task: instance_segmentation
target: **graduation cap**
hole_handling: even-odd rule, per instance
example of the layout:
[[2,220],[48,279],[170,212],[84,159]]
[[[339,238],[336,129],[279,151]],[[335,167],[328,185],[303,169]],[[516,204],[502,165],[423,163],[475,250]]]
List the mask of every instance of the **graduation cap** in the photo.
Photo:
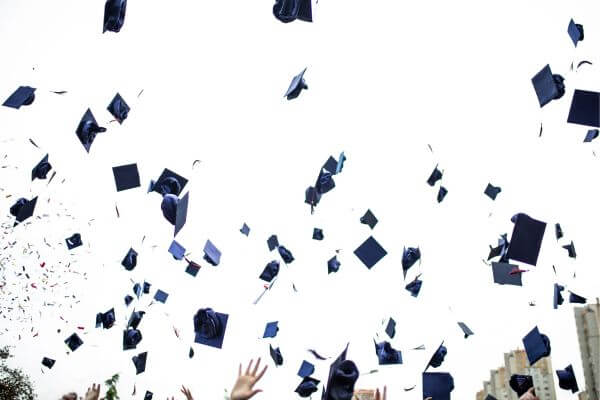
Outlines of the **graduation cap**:
[[359,370],[354,362],[346,359],[348,344],[345,349],[335,361],[331,364],[326,387],[323,392],[322,400],[350,400],[354,392],[354,386],[359,376]]
[[136,163],[114,167],[112,168],[115,181],[116,187],[117,192],[123,191],[141,186],[140,182],[140,178],[138,168]]
[[187,179],[172,171],[166,168],[165,168],[155,183],[152,185],[151,190],[158,193],[162,195],[171,194],[177,196],[179,196],[184,188],[188,182]]
[[579,390],[574,372],[571,364],[563,370],[557,370],[556,372],[559,382],[559,388],[566,390],[571,390],[573,394],[579,391]]
[[311,0],[277,0],[273,8],[273,14],[278,20],[284,23],[288,23],[298,19],[307,22],[312,22],[312,13]]
[[555,231],[556,239],[558,240],[564,236],[563,233],[563,231],[559,223],[556,223],[555,226]]
[[279,366],[283,364],[283,358],[279,347],[275,349],[270,345],[269,344],[271,358],[272,358],[276,366]]
[[316,205],[318,204],[321,198],[321,194],[319,193],[315,187],[311,186],[306,189],[305,194],[305,203],[311,205],[311,213]]
[[546,223],[534,219],[523,213],[519,213],[512,217],[512,221],[514,226],[507,254],[508,259],[519,261],[532,265],[536,265],[540,250],[546,226]]
[[447,194],[448,192],[446,188],[442,186],[440,186],[439,191],[437,197],[437,202],[440,203],[441,203]]
[[370,269],[387,254],[387,251],[371,236],[360,245],[354,252],[354,253],[365,266]]
[[378,358],[379,365],[402,364],[402,356],[400,351],[394,349],[389,342],[385,341],[378,343],[374,341],[376,354]]
[[207,241],[204,248],[204,254],[205,252],[204,258],[208,263],[214,266],[218,266],[218,265],[220,261],[221,253],[216,247],[210,240],[207,240]]
[[335,174],[338,174],[342,171],[344,162],[348,159],[346,157],[344,153],[345,152],[341,152],[337,163],[336,170]]
[[591,91],[579,90],[576,89],[574,92],[567,122],[582,125],[600,128],[600,93]]
[[210,308],[203,309],[199,309],[193,318],[195,335],[195,342],[220,349],[222,346],[227,325],[228,317],[229,315],[215,312]]
[[199,271],[200,270],[200,266],[194,262],[192,261],[190,261],[185,271],[187,273],[195,277]]
[[103,33],[107,32],[105,31],[119,32],[122,27],[124,23],[125,16],[127,3],[127,0],[107,0],[105,4],[104,21]]
[[170,194],[164,195],[161,205],[161,209],[165,218],[175,227],[174,232],[174,236],[176,236],[186,223],[189,198],[189,191],[180,200],[174,195]]
[[576,294],[572,292],[568,292],[570,293],[569,300],[570,303],[584,304],[587,302],[586,298],[583,297]]
[[108,106],[107,109],[120,124],[127,118],[130,108],[122,97],[118,92]]
[[142,335],[140,331],[135,328],[128,329],[124,330],[123,335],[123,351],[128,350],[135,349],[142,339]]
[[127,294],[124,298],[125,305],[128,306],[130,305],[134,298],[132,296],[128,295]]
[[138,326],[146,312],[142,311],[133,311],[128,322],[128,327],[135,329],[137,329]]
[[313,230],[313,234],[312,239],[317,240],[323,240],[324,237],[322,229],[318,228],[314,228]]
[[378,220],[371,211],[369,208],[364,215],[360,218],[360,223],[363,224],[368,225],[372,230],[378,222]]
[[274,260],[270,262],[265,266],[265,267],[259,278],[264,281],[269,282],[271,282],[278,274],[280,266],[279,262],[275,260]]
[[600,131],[597,129],[590,129],[592,130],[588,130],[584,139],[584,143],[592,142],[595,139],[600,135]]
[[250,229],[249,227],[245,222],[240,230],[240,232],[246,236],[248,236],[250,231]]
[[267,323],[265,329],[264,333],[263,338],[272,338],[276,336],[278,332],[279,328],[278,327],[278,321],[274,321],[276,322],[271,322]]
[[303,89],[309,89],[304,79],[304,74],[307,68],[305,68],[302,72],[293,78],[291,83],[289,87],[284,96],[287,100],[291,100],[297,98],[300,94]]
[[81,235],[78,233],[74,233],[73,235],[65,239],[65,240],[68,250],[71,250],[80,246],[83,244],[81,239]]
[[155,294],[154,299],[155,300],[164,304],[166,301],[168,297],[168,294],[165,292],[159,289]]
[[561,293],[565,288],[561,285],[555,283],[554,285],[553,304],[553,309],[557,309],[559,305],[562,305],[564,300]]
[[316,392],[318,389],[318,385],[320,381],[311,377],[307,376],[308,377],[304,377],[302,381],[296,389],[295,391],[299,396],[303,398],[310,397],[312,393]]
[[298,375],[302,378],[309,376],[313,374],[315,369],[314,365],[309,362],[305,361],[303,361],[298,372]]
[[51,369],[55,363],[55,360],[45,357],[44,357],[42,361],[42,365],[48,368],[49,369]]
[[76,131],[77,136],[88,154],[95,138],[98,133],[106,132],[106,128],[99,126],[90,109],[88,108],[80,121]]
[[104,313],[99,313],[97,314],[96,323],[96,327],[99,327],[99,322],[101,326],[102,324],[103,329],[107,329],[111,328],[114,324],[116,319],[115,314],[114,308],[111,309]]
[[149,391],[146,391],[144,398],[144,400],[152,400],[153,396],[153,393]]
[[26,200],[25,198],[19,198],[10,208],[10,214],[16,217],[16,221],[14,225],[15,227],[19,223],[24,221],[33,215],[36,203],[37,203],[37,196],[30,200]]
[[277,248],[279,245],[278,239],[276,235],[272,235],[268,238],[267,243],[268,246],[270,252],[271,251]]
[[490,247],[490,252],[488,256],[488,261],[494,257],[501,256],[499,262],[508,262],[506,255],[508,250],[509,242],[506,234],[502,234],[498,240],[498,246],[494,248]]
[[328,269],[328,274],[333,273],[331,272],[336,272],[338,271],[341,264],[337,259],[337,256],[333,256],[327,263]]
[[547,65],[532,78],[532,81],[540,106],[543,107],[551,101],[560,98],[564,95],[565,91],[564,79],[561,75],[553,74],[549,65]]
[[324,194],[330,191],[335,188],[335,182],[331,173],[326,170],[322,169],[318,176],[317,181],[315,185],[315,188],[319,194]]
[[533,378],[529,375],[513,374],[509,381],[509,385],[517,394],[519,398],[525,394],[528,390],[534,387]]
[[48,162],[49,156],[47,153],[42,160],[32,169],[31,175],[31,179],[32,181],[37,178],[38,179],[46,179],[48,173],[52,168],[51,164]]
[[466,339],[470,336],[475,334],[471,331],[471,330],[466,324],[462,322],[458,322],[459,327],[460,327],[464,334],[464,338]]
[[583,26],[579,24],[576,24],[573,19],[571,19],[568,26],[568,32],[569,36],[573,42],[574,46],[577,47],[577,43],[584,40],[584,33]]
[[385,331],[388,336],[392,339],[393,339],[396,333],[395,326],[396,328],[396,323],[394,319],[392,318],[390,318],[386,327]]
[[151,284],[145,281],[143,284],[143,293],[148,294],[149,294],[151,286]]
[[511,274],[512,270],[518,266],[506,263],[492,262],[493,278],[494,282],[501,285],[509,285],[522,286],[522,281],[520,273],[516,274]]
[[571,258],[576,258],[576,253],[573,241],[570,242],[572,243],[565,245],[561,246],[568,251],[568,256]]
[[26,106],[32,104],[35,98],[35,94],[34,93],[36,89],[28,86],[21,86],[7,98],[3,104],[3,106],[18,109],[22,106]]
[[410,292],[413,297],[417,297],[420,292],[422,285],[422,280],[418,279],[418,277],[412,281],[405,286],[405,289]]
[[147,352],[142,352],[144,353],[141,353],[136,356],[132,357],[132,360],[135,366],[136,370],[136,375],[140,375],[139,374],[144,372],[146,367],[147,356]]
[[430,373],[424,372],[422,376],[423,398],[425,399],[430,397],[434,400],[450,400],[452,391],[454,390],[454,381],[452,376],[448,373]]
[[436,182],[442,178],[443,174],[437,167],[437,164],[430,176],[427,180],[427,182],[430,186],[434,186]]
[[177,241],[173,240],[168,250],[169,253],[177,260],[181,260],[184,258],[185,252],[186,249],[180,244]]
[[132,248],[129,249],[129,250],[122,261],[121,265],[127,270],[130,271],[134,269],[137,264],[137,259],[138,253]]
[[550,355],[551,351],[550,342],[549,338],[545,335],[540,333],[537,326],[523,338],[523,342],[530,365],[533,366],[536,362],[542,358]]
[[289,264],[294,261],[294,258],[291,252],[285,247],[281,245],[277,248],[281,257],[286,264]]
[[429,367],[430,366],[434,368],[438,368],[443,362],[447,353],[447,349],[442,342],[439,347],[435,351],[425,369],[426,372]]
[[336,175],[337,173],[337,165],[338,163],[333,156],[330,156],[325,163],[322,168],[326,170],[332,174],[332,175]]
[[502,191],[501,187],[499,187],[495,186],[490,183],[489,182],[484,192],[484,194],[488,196],[490,199],[495,200],[498,194]]
[[76,333],[73,333],[72,335],[68,337],[65,341],[65,343],[69,348],[72,352],[78,349],[83,343],[83,342],[80,338]]
[[403,250],[402,261],[402,265],[404,277],[406,276],[408,269],[412,267],[421,257],[420,248],[407,247],[409,248],[404,247]]

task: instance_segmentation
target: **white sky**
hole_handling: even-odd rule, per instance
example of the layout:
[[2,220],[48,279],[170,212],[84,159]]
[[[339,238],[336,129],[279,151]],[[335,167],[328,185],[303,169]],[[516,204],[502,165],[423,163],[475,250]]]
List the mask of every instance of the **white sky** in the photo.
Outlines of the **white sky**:
[[[379,368],[379,373],[359,378],[358,389],[389,385],[391,398],[418,399],[421,395],[420,374],[436,346],[445,339],[449,353],[440,371],[451,371],[455,380],[454,399],[473,398],[492,369],[501,365],[504,352],[521,346],[521,338],[536,325],[551,338],[554,368],[573,363],[581,389],[584,384],[571,304],[552,310],[553,264],[558,270],[558,282],[591,299],[600,292],[595,266],[598,204],[596,143],[582,144],[587,128],[565,124],[573,89],[600,90],[596,51],[600,41],[594,18],[600,10],[592,1],[419,2],[322,0],[313,7],[314,23],[282,24],[272,16],[272,1],[129,1],[123,31],[101,35],[104,1],[2,0],[0,5],[3,63],[0,90],[6,97],[21,84],[38,88],[34,104],[18,111],[0,106],[2,166],[0,186],[14,197],[0,199],[0,208],[7,211],[17,197],[39,195],[37,214],[50,216],[6,233],[2,242],[18,241],[11,254],[17,262],[1,273],[9,285],[1,293],[3,306],[17,294],[33,324],[3,322],[1,342],[16,345],[14,362],[32,375],[41,399],[52,399],[120,372],[122,398],[128,398],[135,381],[139,400],[148,388],[159,399],[178,393],[181,383],[190,387],[198,399],[218,397],[233,384],[238,362],[260,355],[268,359],[268,343],[281,347],[285,366],[271,369],[259,386],[267,391],[259,398],[290,398],[301,379],[295,375],[304,358],[316,365],[315,377],[325,381],[330,361],[316,362],[307,348],[335,357],[350,342],[349,356],[363,373],[377,367],[372,338],[383,331],[382,321],[393,315],[398,323],[393,346],[403,351],[404,365]],[[490,269],[481,262],[500,233],[512,233],[511,216],[519,211],[549,223],[537,268],[524,276],[524,288],[493,286]],[[195,279],[184,273],[185,265],[167,254],[173,228],[161,216],[159,195],[147,195],[144,188],[165,166],[191,179],[189,221],[177,238],[204,267]],[[121,351],[122,330],[134,306],[125,309],[122,298],[144,279],[170,294],[167,303],[148,306],[148,295],[136,305],[148,312],[140,325],[144,338],[136,351]],[[194,344],[195,358],[186,358],[193,339],[192,316],[202,306],[231,314],[222,351]],[[325,195],[312,217],[304,199],[304,188],[313,183],[324,160],[345,150],[348,159],[333,191]],[[279,281],[256,307],[252,303],[263,287],[258,275],[276,253],[269,254],[265,240],[274,232],[297,260],[281,269]],[[540,111],[530,78],[547,63],[566,78],[567,94]],[[400,262],[403,246],[420,246],[424,259],[408,276],[423,272],[424,285],[417,300],[405,291]],[[26,242],[54,269],[60,286],[46,291],[28,288],[31,304],[22,303],[23,288],[41,276],[37,258],[20,254]],[[108,132],[98,136],[88,156],[75,136],[76,125],[88,106]],[[116,194],[111,166],[138,162],[143,188]],[[352,253],[371,233],[390,253],[369,272]],[[47,151],[58,175],[52,183],[30,181],[30,170]],[[122,127],[112,122],[106,107],[118,90],[133,109]],[[292,77],[306,67],[307,90],[291,103],[282,98]],[[445,171],[443,185],[450,191],[443,203],[436,204],[437,190],[424,183],[437,163]],[[108,331],[94,330],[95,313],[115,307],[119,324]],[[560,221],[567,241],[574,240],[578,257],[572,261],[554,239],[553,224]],[[217,268],[202,262],[202,249],[208,237],[224,254]],[[585,27],[585,39],[575,50],[565,30],[571,17]],[[68,356],[62,340],[84,325],[83,346]],[[127,273],[119,263],[131,245],[140,253],[137,269]],[[136,377],[131,357],[149,350],[146,372]],[[79,231],[86,245],[68,254],[63,239]],[[274,340],[260,339],[266,322],[280,320],[280,332]],[[357,221],[369,207],[380,221],[373,231]],[[341,271],[328,276],[326,262],[340,248]],[[488,181],[503,188],[495,203],[482,194]],[[58,360],[54,368],[41,374],[40,362],[44,355]],[[465,321],[476,334],[465,341],[456,321]],[[595,62],[570,73],[569,65],[585,59]],[[311,239],[313,226],[324,229],[325,241]],[[23,265],[30,271],[31,281],[14,277]],[[252,228],[248,239],[238,231],[244,221]],[[73,305],[42,307],[44,300]],[[408,350],[425,343],[425,352]],[[181,341],[174,336],[172,326],[179,328]],[[74,293],[80,303],[63,299]],[[571,395],[557,388],[561,400]],[[68,90],[62,97],[49,90]],[[417,384],[412,393],[401,389]],[[538,139],[540,121],[545,133]],[[31,146],[30,137],[43,149]]]

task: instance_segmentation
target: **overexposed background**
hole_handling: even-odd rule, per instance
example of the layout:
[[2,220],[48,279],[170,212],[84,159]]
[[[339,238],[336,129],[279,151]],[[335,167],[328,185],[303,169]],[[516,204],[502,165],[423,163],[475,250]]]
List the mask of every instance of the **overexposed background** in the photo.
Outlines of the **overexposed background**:
[[[256,398],[290,398],[301,379],[295,375],[304,358],[316,365],[315,377],[325,382],[330,361],[316,361],[306,350],[310,348],[335,358],[350,341],[349,355],[363,373],[378,367],[379,373],[360,377],[357,388],[389,385],[391,399],[421,397],[421,373],[437,345],[444,339],[450,352],[439,370],[452,372],[455,380],[454,399],[473,398],[492,369],[503,364],[502,353],[521,346],[521,338],[536,325],[551,338],[554,368],[573,363],[581,389],[584,383],[571,304],[552,310],[552,285],[556,281],[591,300],[600,292],[597,269],[598,205],[596,142],[583,144],[586,127],[565,124],[573,88],[600,90],[597,64],[570,71],[571,61],[596,60],[600,37],[594,17],[600,10],[595,2],[546,0],[485,2],[467,0],[422,2],[323,0],[313,6],[314,23],[282,24],[272,16],[272,1],[130,1],[122,32],[101,34],[104,0],[0,0],[0,40],[3,49],[0,91],[5,98],[21,84],[38,88],[34,104],[18,111],[0,106],[2,210],[9,225],[8,209],[17,197],[40,196],[32,224],[3,231],[4,258],[2,301],[5,315],[0,342],[15,345],[13,363],[32,375],[41,399],[53,399],[120,372],[120,398],[129,398],[135,383],[139,400],[150,389],[158,400],[177,393],[182,382],[200,399],[218,398],[233,385],[238,363],[260,355],[272,366],[260,386],[267,391]],[[549,223],[537,267],[525,275],[523,288],[494,286],[490,268],[481,261],[501,233],[512,233],[511,216],[519,211]],[[176,238],[203,267],[196,279],[184,273],[185,265],[167,254],[173,228],[162,218],[158,194],[146,194],[147,183],[167,167],[190,179],[188,223]],[[203,306],[231,314],[222,351],[194,344],[195,358],[186,357],[193,340],[192,315]],[[315,182],[321,164],[344,150],[348,159],[333,191],[324,196],[313,216],[304,201],[304,189]],[[279,280],[256,307],[252,304],[264,285],[258,278],[266,263],[278,256],[267,251],[266,239],[275,233],[297,260],[281,269]],[[566,96],[540,110],[530,79],[547,63],[566,78]],[[381,336],[390,315],[398,322],[394,347],[403,351],[404,365],[377,367],[372,338]],[[108,131],[99,135],[87,155],[74,132],[87,107]],[[369,272],[352,253],[371,233],[390,253]],[[137,350],[121,351],[122,331],[134,307],[148,311],[140,326],[144,337]],[[143,187],[116,194],[111,167],[137,162]],[[133,109],[120,127],[105,109],[118,90]],[[52,183],[30,180],[30,170],[47,152],[57,175]],[[402,246],[420,246],[424,258],[403,281],[401,265]],[[441,205],[425,181],[438,162],[449,194]],[[290,103],[282,97],[292,77],[306,67],[307,90]],[[136,282],[152,282],[152,292],[126,309],[122,300]],[[208,238],[224,253],[218,268],[202,261],[202,248]],[[108,331],[94,328],[95,314],[116,308],[118,324]],[[585,27],[585,39],[575,50],[566,32],[570,17]],[[130,246],[139,252],[138,267],[129,273],[119,265]],[[85,344],[69,356],[63,340],[77,329]],[[146,373],[136,376],[131,356],[148,350]],[[421,272],[424,287],[416,300],[403,286]],[[281,347],[285,364],[276,370],[268,354],[268,343]],[[265,323],[280,320],[280,331],[276,339],[261,339]],[[63,239],[79,231],[85,245],[68,253]],[[369,207],[380,221],[373,231],[358,220]],[[338,248],[342,265],[338,274],[327,275],[327,264]],[[488,181],[503,188],[495,203],[482,194]],[[157,288],[170,293],[167,303],[148,305]],[[573,239],[579,257],[573,261],[560,246]],[[465,341],[456,321],[465,321],[476,334]],[[566,242],[555,243],[553,223],[561,222]],[[42,372],[40,362],[45,355],[58,361],[53,369]],[[324,229],[325,241],[311,240],[313,226]],[[238,231],[244,221],[252,228],[248,239]],[[43,276],[42,260],[52,272]],[[17,276],[24,266],[31,277]],[[68,90],[62,97],[48,91]],[[409,350],[424,343],[426,351]],[[561,400],[572,396],[558,389]]]

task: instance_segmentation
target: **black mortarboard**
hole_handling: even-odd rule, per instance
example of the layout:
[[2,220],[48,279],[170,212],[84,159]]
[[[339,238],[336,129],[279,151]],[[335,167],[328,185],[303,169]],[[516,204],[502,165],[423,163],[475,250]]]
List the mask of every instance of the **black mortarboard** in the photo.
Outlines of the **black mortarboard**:
[[173,240],[168,250],[169,253],[177,260],[181,260],[184,258],[186,249],[180,244],[177,241]]
[[265,329],[264,333],[263,338],[272,338],[276,336],[279,330],[277,321],[273,322],[271,322],[267,323]]
[[42,361],[42,365],[50,369],[52,368],[55,363],[55,360],[45,357],[44,357]]
[[152,190],[162,195],[171,194],[177,196],[179,196],[184,188],[188,182],[188,180],[180,175],[166,168],[165,168],[157,180],[152,186]]
[[364,215],[360,218],[360,223],[363,224],[368,225],[372,230],[378,222],[378,220],[371,211],[369,208]]
[[574,46],[577,47],[577,43],[584,40],[584,33],[583,26],[579,24],[577,24],[571,19],[568,26],[568,32],[569,36],[573,42]]
[[138,300],[142,293],[142,287],[139,283],[135,283],[133,287],[133,291],[137,298],[138,298]]
[[16,201],[10,209],[10,214],[16,217],[16,221],[14,225],[15,227],[19,223],[24,221],[33,215],[36,203],[37,203],[37,196],[30,200],[26,200],[25,198],[21,198]]
[[310,397],[312,393],[316,392],[318,389],[319,380],[306,376],[308,377],[304,377],[302,381],[296,389],[295,391],[299,396],[303,398]]
[[402,263],[403,273],[405,278],[408,270],[408,269],[412,267],[421,257],[420,249],[411,247],[408,248],[404,247],[403,250]]
[[24,105],[26,106],[32,104],[35,98],[35,94],[34,93],[36,89],[28,86],[20,86],[16,91],[7,98],[3,104],[3,106],[9,107],[17,109]]
[[389,342],[385,341],[379,343],[375,342],[375,348],[376,354],[378,358],[379,365],[402,364],[402,356],[400,351],[394,349]]
[[564,79],[561,75],[553,74],[549,65],[547,65],[533,77],[532,81],[540,106],[543,107],[551,101],[560,98],[564,95],[565,91]]
[[128,350],[135,349],[142,339],[142,335],[140,331],[134,328],[129,330],[129,328],[123,331],[123,351]]
[[532,376],[528,375],[513,374],[510,378],[509,382],[509,386],[516,392],[519,398],[525,394],[528,390],[534,387],[533,380]]
[[314,187],[311,186],[306,189],[305,194],[305,203],[311,205],[311,213],[313,208],[314,207],[319,203],[321,196],[321,194],[317,191],[318,190]]
[[425,372],[422,374],[423,400],[430,397],[434,400],[450,400],[452,391],[454,390],[454,381],[452,376],[448,373],[429,373]]
[[287,100],[291,100],[297,98],[303,89],[309,89],[303,77],[306,71],[306,67],[302,72],[293,78],[291,83],[289,87],[284,96]]
[[392,318],[390,318],[386,327],[385,331],[388,336],[393,339],[396,333],[395,326],[396,328],[396,323],[394,319]]
[[550,355],[551,351],[550,342],[549,338],[545,335],[540,333],[537,326],[533,330],[528,333],[523,339],[524,346],[525,348],[530,365],[533,366],[536,362],[542,358]]
[[78,349],[83,343],[83,342],[80,338],[76,333],[74,333],[66,339],[65,342],[71,351],[74,351]]
[[122,97],[119,93],[117,93],[107,108],[113,117],[121,124],[127,118],[130,108]]
[[294,258],[291,252],[285,247],[281,245],[277,247],[279,254],[283,260],[286,264],[289,264],[294,261]]
[[90,109],[88,108],[80,121],[76,131],[77,136],[87,152],[89,153],[92,144],[95,138],[98,133],[106,132],[106,128],[99,126],[96,121]]
[[330,156],[325,163],[322,168],[326,170],[332,174],[333,175],[335,175],[337,172],[337,165],[338,163],[336,159],[331,156]]
[[556,283],[554,284],[553,299],[553,308],[557,310],[558,306],[563,304],[564,300],[561,293],[565,289],[564,286],[563,286]]
[[354,386],[359,376],[359,371],[355,363],[350,360],[346,360],[348,344],[345,349],[335,361],[331,364],[326,387],[323,392],[322,396],[322,400],[349,400],[352,398],[354,391]]
[[283,364],[283,358],[281,353],[280,348],[274,348],[270,345],[269,344],[271,358],[272,358],[276,366],[279,366]]
[[513,264],[492,262],[493,278],[494,282],[498,284],[505,285],[509,285],[522,286],[522,281],[520,273],[516,274],[511,274],[511,271],[517,266]]
[[174,236],[176,236],[178,232],[182,229],[186,222],[187,218],[187,214],[189,198],[189,191],[177,202],[175,213],[175,223]]
[[600,135],[600,131],[597,129],[590,129],[592,130],[588,130],[584,139],[584,143],[592,142],[595,139]]
[[199,271],[200,270],[200,266],[194,262],[192,261],[190,261],[185,271],[187,273],[195,277]]
[[413,297],[417,297],[420,292],[422,285],[422,280],[416,278],[405,286],[405,289],[410,292]]
[[309,362],[305,361],[303,361],[297,374],[302,378],[309,376],[313,374],[315,369],[314,365]]
[[572,243],[565,245],[561,246],[568,251],[568,256],[571,258],[576,258],[576,254],[575,247],[573,241],[570,242]]
[[104,313],[99,313],[97,316],[97,328],[98,326],[98,321],[100,322],[103,328],[103,329],[107,329],[111,328],[114,324],[116,320],[114,308],[111,309]]
[[103,33],[107,31],[119,32],[122,27],[124,23],[125,16],[127,3],[127,0],[107,0],[105,4],[104,22]]
[[312,22],[312,13],[311,0],[277,0],[273,8],[273,14],[280,22],[288,23],[298,19],[308,22]]
[[270,252],[271,251],[278,247],[279,245],[278,239],[276,235],[272,235],[268,238],[267,243],[268,246]]
[[337,256],[333,256],[327,263],[328,269],[328,274],[333,273],[331,272],[336,272],[338,271],[341,264],[337,259]]
[[555,231],[556,239],[558,240],[564,236],[563,231],[559,223],[556,223],[555,226]]
[[168,294],[165,292],[159,289],[155,294],[154,299],[162,303],[165,303],[168,297]]
[[447,349],[442,342],[439,347],[435,351],[425,369],[426,372],[430,365],[431,367],[436,368],[440,366],[443,362],[447,353]]
[[246,236],[248,236],[250,231],[250,229],[249,227],[245,222],[240,230],[240,232]]
[[274,261],[269,262],[265,267],[259,278],[267,282],[271,282],[278,274],[280,267],[280,263],[276,260],[272,260]]
[[132,296],[128,295],[126,295],[124,299],[125,305],[128,306],[130,305],[134,298]]
[[49,156],[47,153],[42,160],[32,169],[31,176],[31,178],[32,182],[35,178],[40,179],[46,179],[48,173],[52,168],[51,164],[48,162]]
[[115,181],[116,187],[117,192],[123,191],[141,186],[140,182],[140,178],[138,168],[136,163],[113,167],[113,173]]
[[443,174],[436,166],[427,181],[427,182],[430,186],[434,186],[436,182],[442,178]]
[[216,247],[210,240],[207,240],[204,247],[204,260],[205,260],[210,264],[214,266],[218,266],[221,257],[221,253]]
[[322,229],[318,228],[314,228],[313,230],[313,234],[312,239],[317,240],[323,240],[324,237]]
[[600,128],[600,93],[591,91],[579,90],[576,89],[574,92],[567,122],[582,125]]
[[322,169],[317,179],[315,186],[316,189],[319,194],[324,194],[330,191],[335,188],[335,182],[333,179],[333,174],[326,170]]
[[78,233],[74,233],[73,235],[65,239],[65,240],[68,250],[71,250],[80,246],[83,244],[81,239],[81,235]]
[[370,269],[387,254],[387,251],[371,236],[360,245],[354,252],[354,253],[367,268]]
[[559,388],[566,390],[571,390],[573,394],[579,391],[579,390],[574,372],[571,364],[563,370],[557,370],[556,372],[559,382]]
[[193,319],[194,323],[195,338],[195,342],[220,349],[222,346],[227,325],[228,315],[215,312],[210,308],[198,310]]
[[475,334],[471,331],[471,330],[466,324],[462,322],[458,322],[459,327],[460,327],[464,334],[464,338],[466,339],[470,336]]
[[502,190],[501,187],[499,187],[495,186],[490,183],[489,182],[484,192],[485,196],[486,195],[493,200],[495,200],[497,196],[501,191]]
[[151,284],[150,283],[145,281],[143,284],[143,293],[148,294],[150,293]]
[[437,202],[440,203],[442,202],[446,195],[447,195],[448,191],[445,187],[441,186],[440,185],[439,191],[437,197]]
[[134,269],[137,264],[137,259],[138,253],[132,248],[129,249],[129,250],[122,261],[121,265],[127,270],[130,271]]
[[585,304],[587,301],[587,299],[572,292],[570,292],[569,301],[570,303]]
[[143,400],[152,400],[153,398],[153,393],[149,391],[146,391],[145,395]]
[[133,311],[128,322],[128,327],[135,329],[137,329],[138,326],[146,312],[142,311]]
[[536,265],[540,250],[546,226],[546,223],[534,219],[523,213],[519,213],[512,217],[512,221],[514,226],[507,254],[508,259],[519,261],[532,265]]
[[136,356],[132,357],[132,360],[136,368],[136,375],[137,375],[144,372],[146,367],[147,353],[148,352],[145,352],[141,353]]

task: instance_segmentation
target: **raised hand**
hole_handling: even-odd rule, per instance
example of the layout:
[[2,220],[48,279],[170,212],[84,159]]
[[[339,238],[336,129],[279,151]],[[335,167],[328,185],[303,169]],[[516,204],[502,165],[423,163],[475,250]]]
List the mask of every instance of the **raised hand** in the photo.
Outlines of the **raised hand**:
[[100,385],[93,384],[92,387],[87,390],[84,400],[97,400],[99,399],[100,389]]
[[253,371],[252,368],[253,360],[251,360],[244,374],[242,376],[242,364],[239,365],[239,369],[238,378],[231,392],[231,400],[246,400],[251,398],[262,391],[261,389],[253,389],[254,385],[260,380],[267,370],[268,366],[264,367],[261,372],[257,374],[261,360],[259,357]]
[[376,393],[375,400],[387,400],[387,386],[384,386],[383,393],[383,397],[381,397],[381,394],[378,388],[376,391]]
[[520,397],[520,400],[539,400],[537,396],[535,394],[535,388],[532,387],[525,393]]
[[182,385],[182,387],[181,391],[185,396],[187,400],[194,400],[192,395],[189,389]]

